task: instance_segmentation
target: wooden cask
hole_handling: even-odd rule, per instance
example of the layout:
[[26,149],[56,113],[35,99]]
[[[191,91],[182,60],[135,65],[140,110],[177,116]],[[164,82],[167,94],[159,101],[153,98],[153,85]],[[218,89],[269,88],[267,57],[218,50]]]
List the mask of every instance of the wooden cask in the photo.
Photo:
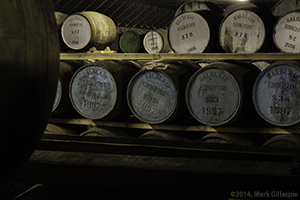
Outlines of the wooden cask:
[[220,46],[218,39],[218,31],[222,18],[219,14],[209,10],[201,10],[196,12],[186,12],[179,15],[174,18],[170,25],[168,32],[169,44],[172,50],[176,53],[191,53],[214,52],[220,52],[222,48]]
[[61,31],[62,37],[64,42],[70,49],[75,50],[87,50],[93,47],[97,49],[104,49],[108,46],[113,43],[116,37],[116,27],[112,19],[107,16],[97,12],[91,11],[85,11],[83,12],[75,13],[66,18],[62,26]]
[[300,148],[300,136],[298,135],[278,135],[276,136],[275,136],[270,139],[265,143],[264,142],[264,146],[275,147],[292,148]]
[[141,121],[151,124],[156,124],[169,122],[180,117],[184,117],[187,110],[184,100],[184,91],[188,80],[193,73],[200,68],[196,63],[186,60],[179,61],[163,60],[159,60],[151,62],[144,65],[141,71],[138,72],[131,80],[128,86],[127,97],[128,104],[133,114]]
[[71,79],[76,71],[81,67],[86,64],[84,61],[71,61],[61,60],[60,63],[59,75],[58,80],[56,93],[54,103],[52,109],[51,116],[54,117],[66,115],[72,115],[72,114],[76,113],[71,103],[69,95],[69,86]]
[[210,133],[201,138],[199,141],[203,142],[212,143],[219,143],[228,144],[245,145],[253,145],[253,143],[252,141],[242,137],[236,134],[226,133]]
[[79,114],[89,119],[111,119],[123,116],[129,113],[129,109],[126,100],[126,90],[129,82],[133,75],[139,71],[140,67],[135,63],[129,61],[111,60],[103,60],[88,64],[83,66],[76,71],[71,80],[69,93],[72,105]]
[[63,51],[64,51],[68,50],[68,48],[64,42],[63,41],[61,33],[61,29],[62,25],[65,20],[69,15],[66,14],[61,12],[54,12],[57,25],[59,40],[60,46],[60,50]]
[[0,154],[1,160],[0,185],[6,182],[10,177],[30,156],[43,133],[50,115],[55,95],[57,81],[58,77],[59,59],[59,45],[52,1],[48,0],[11,0],[1,2],[0,15],[0,23],[1,33],[0,37],[1,49],[1,76],[1,91],[4,98],[1,98]]
[[265,12],[270,12],[270,10],[263,2],[255,0],[251,0],[247,1],[241,1],[232,3],[228,5],[225,9],[223,13],[223,16],[226,17],[233,12],[239,10],[244,9],[248,9],[257,8],[263,10],[267,11]]
[[175,17],[182,13],[187,12],[191,12],[189,11],[195,12],[193,11],[207,10],[211,10],[217,13],[221,14],[223,13],[223,9],[219,6],[216,4],[212,2],[194,1],[189,1],[184,3],[176,10]]
[[169,53],[171,50],[168,40],[168,31],[165,29],[155,29],[157,30],[150,31],[145,35],[143,41],[143,45],[146,51],[151,54],[158,53]]
[[119,46],[122,52],[125,53],[137,53],[146,52],[142,43],[143,37],[143,36],[138,34],[137,32],[133,31],[127,31],[123,33],[122,33],[119,39]]
[[275,51],[276,49],[272,38],[273,28],[276,20],[269,10],[263,9],[259,7],[243,7],[242,9],[235,10],[226,16],[221,23],[219,31],[219,40],[221,45],[225,52],[234,53],[254,53],[264,51]]
[[279,18],[275,25],[273,33],[273,39],[275,44],[280,51],[284,53],[299,53],[300,51],[300,44],[299,46],[300,38],[300,11],[293,11]]
[[106,127],[92,127],[85,131],[80,134],[80,136],[84,136],[101,137],[128,137],[130,136],[120,130],[116,128]]
[[253,88],[253,99],[255,108],[260,116],[266,121],[271,124],[278,126],[289,126],[297,124],[300,122],[300,113],[298,112],[300,109],[300,98],[299,94],[300,74],[300,62],[276,62],[261,72],[257,79]]
[[59,135],[79,135],[82,128],[78,128],[78,126],[76,126],[68,124],[56,124],[48,123],[45,129],[44,134]]
[[172,141],[176,140],[177,141],[183,141],[188,140],[182,136],[178,133],[173,131],[165,131],[155,130],[151,130],[142,134],[137,138],[142,139],[146,139],[163,140],[168,140]]
[[217,126],[234,123],[238,120],[240,121],[244,120],[245,121],[255,117],[253,102],[251,100],[251,92],[255,81],[260,71],[259,69],[252,65],[245,63],[234,63],[216,62],[210,64],[196,72],[190,79],[186,89],[186,101],[188,109],[194,118],[201,123],[211,126]]
[[271,9],[273,15],[279,18],[280,17],[281,17],[292,11],[295,11],[300,9],[300,1],[298,0],[280,0],[273,6],[272,11]]

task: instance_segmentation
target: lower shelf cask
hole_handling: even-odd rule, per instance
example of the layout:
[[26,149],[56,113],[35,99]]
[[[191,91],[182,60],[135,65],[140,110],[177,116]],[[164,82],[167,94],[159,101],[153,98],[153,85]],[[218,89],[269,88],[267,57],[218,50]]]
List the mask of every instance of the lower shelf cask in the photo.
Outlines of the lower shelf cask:
[[138,64],[129,61],[111,60],[103,60],[85,65],[77,70],[73,76],[70,83],[69,93],[72,105],[79,114],[88,119],[111,119],[123,116],[129,113],[129,109],[126,100],[126,91],[128,83],[132,76],[139,71],[140,67]]
[[245,145],[252,145],[253,143],[252,141],[242,137],[236,134],[226,133],[210,133],[201,138],[199,141],[203,142],[212,143],[219,143],[228,144]]
[[234,123],[235,121],[244,119],[254,117],[255,113],[253,104],[251,100],[251,92],[255,81],[260,71],[257,67],[244,63],[214,62],[199,70],[190,78],[186,90],[186,101],[188,109],[194,118],[201,123],[211,126],[217,126]]
[[300,78],[300,62],[276,62],[271,65],[262,72],[258,77],[253,88],[253,100],[255,108],[260,116],[266,121],[271,124],[278,126],[289,126],[297,124],[300,122],[300,96],[299,92]]
[[300,148],[300,136],[298,135],[277,135],[268,140],[264,145],[265,146],[276,147],[293,148]]
[[92,127],[85,131],[80,134],[80,136],[84,136],[101,137],[130,137],[127,134],[116,128],[106,127]]
[[132,112],[137,118],[146,123],[152,124],[156,124],[169,122],[180,116],[182,117],[186,108],[184,100],[184,91],[188,80],[193,73],[200,68],[196,63],[186,60],[179,61],[163,60],[159,60],[147,63],[143,66],[142,70],[135,75],[131,80],[128,86],[127,97],[128,104]]

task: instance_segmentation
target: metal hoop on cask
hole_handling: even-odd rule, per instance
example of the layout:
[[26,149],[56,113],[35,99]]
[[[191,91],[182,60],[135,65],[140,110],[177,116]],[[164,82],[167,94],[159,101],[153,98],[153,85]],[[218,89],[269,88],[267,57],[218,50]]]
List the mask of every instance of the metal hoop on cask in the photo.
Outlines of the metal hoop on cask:
[[260,70],[254,66],[243,63],[234,63],[216,62],[210,64],[196,72],[189,80],[186,90],[186,100],[187,106],[192,116],[201,123],[211,126],[217,126],[234,123],[235,121],[247,118],[254,117],[250,110],[254,110],[253,104],[251,100],[251,91],[256,78],[260,72]]
[[99,49],[103,49],[113,43],[116,37],[116,27],[112,19],[105,15],[101,14],[97,12],[89,11],[85,11],[83,12],[75,13],[66,18],[62,26],[61,30],[61,34],[64,42],[70,49],[77,50],[87,50],[92,47]]
[[263,119],[269,123],[278,126],[290,126],[298,124],[300,121],[300,113],[298,112],[300,109],[300,95],[298,91],[300,84],[300,62],[276,62],[260,73],[255,82],[253,89],[253,100],[255,108],[258,113],[261,117]]
[[89,119],[112,119],[128,114],[129,110],[126,101],[126,91],[129,81],[133,75],[139,71],[140,67],[135,63],[129,61],[111,60],[103,60],[88,64],[83,66],[76,71],[71,80],[69,93],[72,105],[79,114]]
[[[127,100],[129,107],[134,115],[141,121],[151,124],[156,124],[169,122],[181,116],[181,117],[185,116],[186,109],[184,101],[184,91],[189,78],[196,70],[200,68],[196,63],[186,60],[179,61],[163,60],[159,60],[150,62],[144,65],[141,71],[138,72],[131,80],[128,86],[127,93]],[[180,113],[180,116],[177,114]]]

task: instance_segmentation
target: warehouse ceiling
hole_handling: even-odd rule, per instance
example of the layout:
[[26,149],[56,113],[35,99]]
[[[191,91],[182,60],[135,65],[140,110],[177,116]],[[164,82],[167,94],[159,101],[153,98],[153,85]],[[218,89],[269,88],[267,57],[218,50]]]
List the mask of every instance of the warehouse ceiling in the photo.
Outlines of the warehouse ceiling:
[[[143,29],[147,29],[164,28],[168,27],[173,18],[175,14],[177,9],[184,3],[191,0],[52,0],[54,7],[55,11],[62,12],[69,15],[76,12],[87,11],[96,11],[105,15],[109,16],[115,22],[116,26]],[[236,0],[215,0],[210,2],[217,3],[220,7],[225,8],[228,4],[238,1]],[[275,4],[276,0],[265,0],[261,2],[265,2],[269,7]]]

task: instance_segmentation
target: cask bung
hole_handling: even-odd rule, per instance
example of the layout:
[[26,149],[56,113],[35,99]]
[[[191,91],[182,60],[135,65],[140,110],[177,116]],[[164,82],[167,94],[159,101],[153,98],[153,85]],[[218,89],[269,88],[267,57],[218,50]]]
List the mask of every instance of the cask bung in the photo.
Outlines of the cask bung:
[[126,102],[126,91],[129,81],[133,75],[139,71],[140,67],[138,64],[129,61],[111,60],[103,60],[85,65],[76,71],[71,80],[69,93],[72,105],[79,114],[88,119],[111,119],[123,116],[129,113],[129,109]]
[[212,143],[219,143],[228,144],[245,145],[252,145],[253,143],[253,142],[247,139],[235,134],[227,133],[210,133],[201,138],[199,141],[203,142]]
[[190,78],[186,90],[186,101],[188,109],[194,118],[201,123],[211,126],[217,126],[234,123],[238,120],[247,120],[255,117],[255,113],[253,103],[251,100],[251,92],[255,81],[260,71],[259,69],[254,66],[247,63],[214,62],[199,70]]
[[55,20],[53,6],[51,0],[11,0],[1,2],[0,14],[1,18],[0,23],[1,32],[0,37],[1,49],[1,90],[3,97],[1,100],[1,105],[0,148],[1,165],[0,178],[0,185],[6,182],[10,177],[30,156],[43,133],[49,118],[54,99],[58,77],[59,59],[59,45],[57,31],[57,26]]
[[220,46],[218,39],[218,31],[222,18],[219,14],[209,10],[202,10],[195,12],[186,12],[179,15],[174,18],[170,25],[168,35],[169,40],[169,44],[172,50],[176,53],[191,53],[214,52],[220,52],[222,48]]
[[129,107],[134,115],[140,120],[146,123],[153,124],[166,123],[180,117],[184,117],[186,112],[188,114],[184,100],[184,91],[188,80],[193,73],[200,68],[196,63],[186,60],[175,61],[169,60],[157,60],[145,64],[142,69],[132,78],[128,86],[127,93],[127,99]]
[[249,8],[245,7],[234,11],[229,14],[225,17],[221,23],[219,31],[219,40],[221,45],[225,52],[234,53],[254,53],[262,51],[274,51],[275,47],[273,42],[272,35],[274,24],[276,20],[274,16],[270,12],[270,10],[261,9],[260,7]]
[[300,51],[300,44],[299,46],[300,38],[300,11],[294,11],[285,15],[278,19],[277,23],[275,25],[273,33],[273,39],[275,44],[280,51],[284,53],[299,53]]
[[215,12],[219,14],[221,14],[223,13],[223,9],[219,6],[216,4],[212,2],[193,1],[192,1],[190,1],[182,4],[177,10],[175,14],[175,17],[184,12],[188,12],[192,11],[192,12],[196,11],[205,10],[210,10]]
[[300,113],[298,112],[300,109],[300,98],[299,94],[300,74],[300,62],[278,62],[274,63],[262,72],[260,74],[257,79],[253,88],[253,100],[255,108],[260,116],[266,121],[271,124],[278,126],[289,126],[294,125],[300,122]]
[[168,31],[164,29],[155,29],[157,30],[150,31],[144,36],[143,43],[144,47],[147,52],[151,54],[158,53],[167,53],[171,51],[168,40]]
[[93,47],[97,49],[104,49],[108,46],[113,43],[116,37],[116,27],[112,19],[107,16],[97,12],[89,11],[85,11],[83,12],[75,13],[66,18],[62,26],[61,31],[62,37],[64,42],[70,49],[75,50],[87,50]]

